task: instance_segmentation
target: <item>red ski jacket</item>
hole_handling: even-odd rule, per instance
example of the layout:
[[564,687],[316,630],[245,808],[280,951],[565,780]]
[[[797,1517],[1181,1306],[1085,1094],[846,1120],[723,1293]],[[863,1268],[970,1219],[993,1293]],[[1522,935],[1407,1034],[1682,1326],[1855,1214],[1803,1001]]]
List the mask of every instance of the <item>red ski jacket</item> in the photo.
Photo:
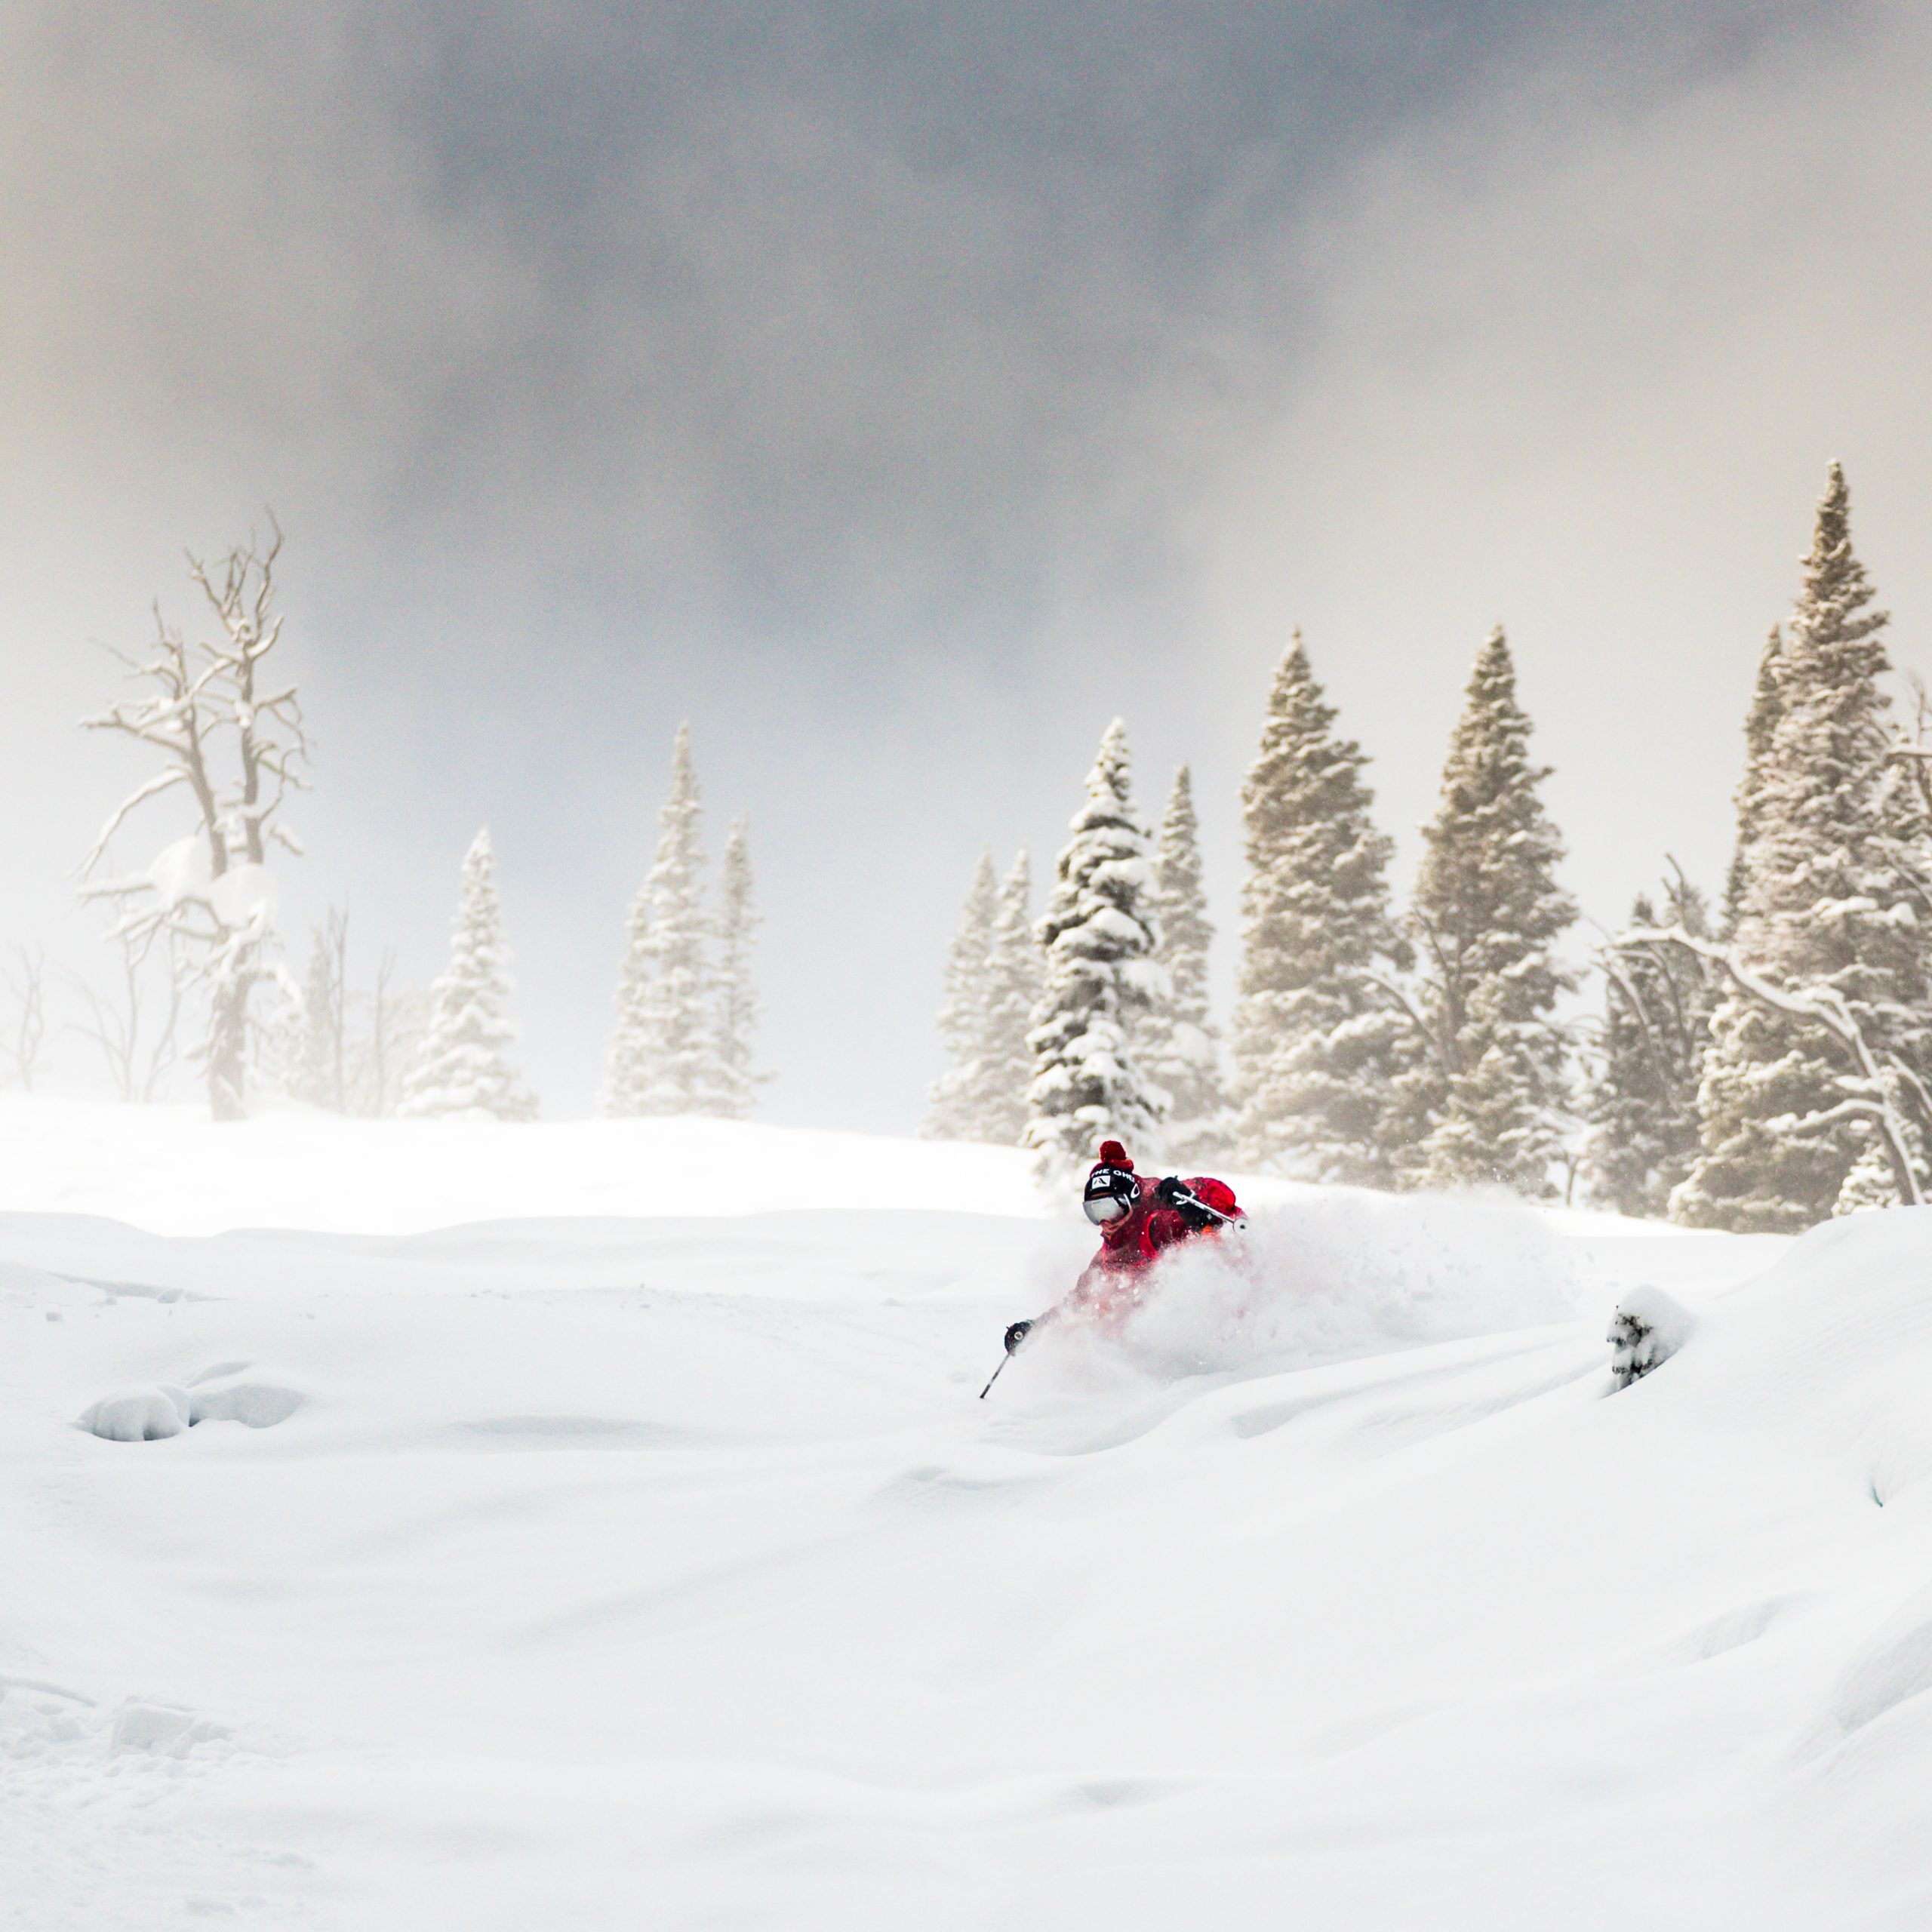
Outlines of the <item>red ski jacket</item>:
[[[1057,1312],[1087,1312],[1105,1315],[1122,1312],[1140,1299],[1141,1284],[1137,1278],[1164,1250],[1201,1235],[1217,1236],[1219,1226],[1198,1227],[1178,1208],[1165,1206],[1158,1200],[1156,1180],[1143,1177],[1139,1198],[1127,1217],[1102,1226],[1100,1247]],[[1217,1177],[1199,1176],[1185,1178],[1184,1185],[1205,1204],[1232,1217],[1240,1212],[1233,1190]],[[1133,1168],[1118,1143],[1105,1144],[1096,1167]]]

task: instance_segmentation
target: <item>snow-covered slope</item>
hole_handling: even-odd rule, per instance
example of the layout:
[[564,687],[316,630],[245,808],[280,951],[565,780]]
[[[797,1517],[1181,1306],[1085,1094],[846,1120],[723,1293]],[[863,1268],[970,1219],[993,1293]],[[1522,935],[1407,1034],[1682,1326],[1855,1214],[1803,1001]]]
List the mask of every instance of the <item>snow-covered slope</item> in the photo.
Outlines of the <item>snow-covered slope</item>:
[[[979,1402],[1003,1322],[1049,1300],[1084,1245],[999,1155],[742,1129],[421,1129],[423,1138],[308,1119],[158,1134],[146,1115],[12,1108],[0,1283],[0,1924],[95,1929],[183,1922],[387,1927],[1924,1927],[1932,1918],[1921,1826],[1932,1749],[1932,1215],[1872,1215],[1787,1245],[1651,1232],[1497,1208],[1273,1190],[1239,1270],[1192,1260],[1118,1339],[1044,1338]],[[1683,1352],[1614,1396],[1602,1332],[1617,1294],[1647,1280],[1697,1311]],[[165,1386],[208,1418],[162,1441],[111,1443],[72,1426],[91,1403]],[[254,1212],[211,1153],[281,1189]],[[746,1174],[700,1198],[718,1149]],[[641,1165],[625,1219],[608,1191]],[[58,1144],[85,1131],[92,1177]]]

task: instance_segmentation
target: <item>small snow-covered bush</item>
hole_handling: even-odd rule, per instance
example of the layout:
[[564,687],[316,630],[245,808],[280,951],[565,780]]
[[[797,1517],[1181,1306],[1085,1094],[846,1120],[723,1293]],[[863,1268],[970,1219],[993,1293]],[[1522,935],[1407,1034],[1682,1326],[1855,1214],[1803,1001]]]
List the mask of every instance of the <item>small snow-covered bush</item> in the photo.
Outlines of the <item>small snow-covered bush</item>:
[[1644,1285],[1630,1291],[1615,1309],[1606,1338],[1613,1345],[1612,1374],[1615,1386],[1621,1389],[1654,1369],[1680,1349],[1695,1327],[1694,1317],[1681,1305],[1657,1287]]

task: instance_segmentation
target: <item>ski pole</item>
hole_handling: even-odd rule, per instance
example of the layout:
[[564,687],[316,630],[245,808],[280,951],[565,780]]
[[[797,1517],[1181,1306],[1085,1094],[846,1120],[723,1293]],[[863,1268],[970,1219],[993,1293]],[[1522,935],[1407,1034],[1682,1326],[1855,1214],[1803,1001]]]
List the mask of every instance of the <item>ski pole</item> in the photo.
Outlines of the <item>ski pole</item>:
[[987,1383],[980,1392],[980,1399],[983,1400],[1012,1356],[1010,1353],[1003,1356],[1001,1361],[996,1367]]

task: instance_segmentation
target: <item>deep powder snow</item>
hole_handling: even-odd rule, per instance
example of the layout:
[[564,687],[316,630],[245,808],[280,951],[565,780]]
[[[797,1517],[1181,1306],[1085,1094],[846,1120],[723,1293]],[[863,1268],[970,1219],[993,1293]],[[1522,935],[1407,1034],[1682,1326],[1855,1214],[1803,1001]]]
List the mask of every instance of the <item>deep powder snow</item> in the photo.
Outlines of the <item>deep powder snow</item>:
[[[1190,1254],[1113,1337],[1044,1337],[978,1401],[1004,1324],[1063,1287],[1086,1244],[1076,1223],[1042,1211],[1009,1156],[755,1128],[368,1127],[291,1115],[217,1131],[162,1112],[10,1102],[0,1115],[0,1922],[42,1931],[202,1922],[390,1928],[1330,1926],[1354,1928],[1919,1927],[1932,1921],[1923,1838],[1932,1764],[1932,1216],[1871,1214],[1789,1244],[1643,1231],[1604,1218],[1263,1186],[1244,1251]],[[1604,1329],[1617,1302],[1648,1283],[1695,1315],[1678,1354],[1615,1393]],[[75,1425],[103,1401],[180,1426],[112,1441]]]

